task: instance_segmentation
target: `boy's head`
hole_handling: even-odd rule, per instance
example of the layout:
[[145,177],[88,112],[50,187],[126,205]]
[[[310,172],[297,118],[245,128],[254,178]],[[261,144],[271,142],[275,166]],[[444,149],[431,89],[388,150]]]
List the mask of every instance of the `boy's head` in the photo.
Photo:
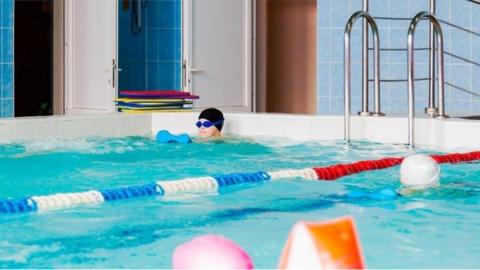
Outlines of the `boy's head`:
[[224,117],[221,111],[217,109],[213,108],[209,108],[202,111],[199,116],[196,125],[198,128],[198,133],[200,137],[217,137],[221,135],[221,131],[223,127]]

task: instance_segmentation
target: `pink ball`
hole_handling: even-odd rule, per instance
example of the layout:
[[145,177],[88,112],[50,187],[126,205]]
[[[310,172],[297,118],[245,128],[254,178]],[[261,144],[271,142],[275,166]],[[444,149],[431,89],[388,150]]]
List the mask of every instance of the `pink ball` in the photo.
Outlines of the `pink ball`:
[[248,254],[236,243],[222,236],[210,235],[195,237],[194,239],[179,246],[175,249],[172,260],[174,269],[253,269],[253,264]]

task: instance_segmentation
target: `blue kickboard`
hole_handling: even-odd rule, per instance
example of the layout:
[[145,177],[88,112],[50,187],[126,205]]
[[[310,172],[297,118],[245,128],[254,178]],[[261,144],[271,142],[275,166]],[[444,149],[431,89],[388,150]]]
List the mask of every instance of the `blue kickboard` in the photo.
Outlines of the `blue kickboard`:
[[192,141],[189,135],[185,134],[174,135],[169,132],[170,131],[165,130],[161,130],[157,133],[156,138],[157,142],[162,143],[182,143],[186,144],[187,143],[191,143]]

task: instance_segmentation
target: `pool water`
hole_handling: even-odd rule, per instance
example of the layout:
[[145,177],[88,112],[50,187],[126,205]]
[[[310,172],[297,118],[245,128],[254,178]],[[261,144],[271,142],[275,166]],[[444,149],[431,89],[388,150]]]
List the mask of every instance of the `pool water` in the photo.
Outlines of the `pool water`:
[[[352,191],[374,192],[386,188],[399,189],[398,167],[348,176],[335,181],[308,181],[289,179],[269,183],[228,188],[220,194],[167,197],[145,197],[61,210],[24,214],[0,215],[0,268],[171,268],[171,256],[176,246],[196,236],[206,234],[221,234],[239,243],[251,256],[257,268],[275,268],[291,226],[298,220],[322,221],[348,215],[355,218],[367,268],[480,268],[480,206],[480,163],[452,165],[441,165],[442,187],[391,200],[353,199],[345,195]],[[306,168],[367,159],[408,155],[407,149],[399,145],[385,145],[360,142],[347,149],[340,142],[302,142],[276,138],[238,138],[223,142],[161,145],[148,138],[129,137],[118,139],[47,140],[0,145],[0,199],[52,194],[60,192],[77,192],[151,183],[155,181],[238,172],[271,171],[282,169]]]

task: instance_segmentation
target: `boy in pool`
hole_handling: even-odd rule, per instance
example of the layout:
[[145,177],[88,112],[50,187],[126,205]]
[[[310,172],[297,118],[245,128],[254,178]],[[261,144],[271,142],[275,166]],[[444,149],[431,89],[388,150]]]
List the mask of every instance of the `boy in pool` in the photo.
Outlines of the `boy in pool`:
[[224,119],[223,113],[219,110],[215,108],[209,108],[202,111],[199,116],[196,125],[198,128],[198,133],[199,137],[204,138],[219,138],[223,137],[221,131],[223,127]]

